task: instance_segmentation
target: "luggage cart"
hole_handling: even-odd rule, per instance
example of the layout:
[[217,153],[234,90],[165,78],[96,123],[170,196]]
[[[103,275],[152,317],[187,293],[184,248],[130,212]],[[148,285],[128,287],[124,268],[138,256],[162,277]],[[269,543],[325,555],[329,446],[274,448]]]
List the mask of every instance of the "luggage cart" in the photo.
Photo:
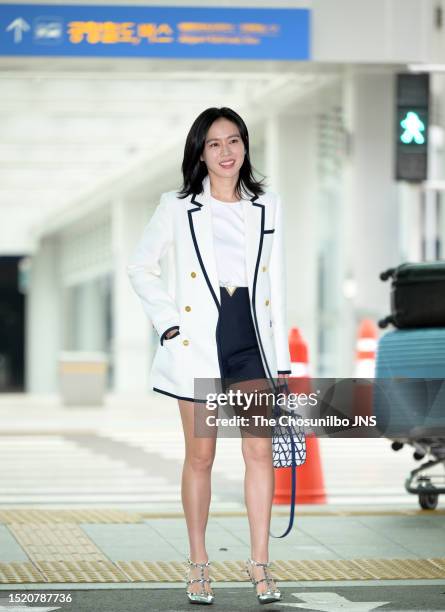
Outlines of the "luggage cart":
[[[413,455],[414,459],[418,461],[430,456],[432,458],[424,462],[417,468],[411,471],[409,476],[405,481],[405,489],[410,493],[418,495],[419,505],[426,510],[432,510],[436,509],[439,499],[439,494],[445,494],[445,438],[441,437],[425,437],[416,439],[394,440],[391,446],[394,451],[398,451],[407,443],[414,447],[415,450]],[[444,469],[444,474],[428,474],[430,470],[441,463]]]
[[417,461],[427,460],[411,472],[405,481],[405,488],[408,493],[417,495],[421,509],[433,510],[438,506],[439,495],[445,493],[445,473],[431,473],[439,464],[445,468],[445,327],[433,328],[400,329],[388,332],[379,339],[377,351],[376,368],[376,379],[395,381],[390,403],[382,401],[384,395],[377,389],[374,411],[380,421],[388,425],[382,434],[392,442],[391,446],[394,451],[399,451],[406,443],[414,448],[413,458]]

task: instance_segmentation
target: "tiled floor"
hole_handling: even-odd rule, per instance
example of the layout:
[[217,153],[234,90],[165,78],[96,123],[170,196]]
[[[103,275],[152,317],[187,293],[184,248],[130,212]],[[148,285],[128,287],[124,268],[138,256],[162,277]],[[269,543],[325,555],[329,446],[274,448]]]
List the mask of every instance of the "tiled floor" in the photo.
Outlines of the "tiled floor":
[[[13,512],[0,514],[0,540],[2,547],[0,566],[0,583],[11,583],[11,571],[22,569],[22,579],[16,578],[17,583],[31,581],[25,571],[30,561],[37,572],[34,581],[82,583],[144,581],[176,581],[189,549],[184,518],[151,516],[145,512],[126,513],[127,523],[121,523],[118,512],[114,523],[105,512],[101,523],[101,512],[97,510],[95,522],[87,523],[84,511],[70,511],[70,523],[64,514],[56,510],[41,510],[39,514],[22,510],[16,518]],[[309,510],[297,514],[296,526],[285,540],[271,539],[270,556],[283,580],[353,580],[379,578],[384,579],[445,579],[445,559],[439,546],[445,539],[444,512],[433,515],[425,511],[414,511],[408,516],[397,511],[370,514],[350,515],[318,512],[315,516]],[[245,580],[241,564],[250,554],[247,516],[210,517],[207,532],[207,551],[222,581],[227,570],[231,570],[230,580]]]
[[[140,399],[129,402],[110,397],[105,406],[92,408],[63,408],[54,398],[10,397],[0,397],[0,584],[83,584],[87,585],[168,582],[173,585],[182,581],[183,563],[189,549],[180,496],[183,449],[183,438],[176,402],[167,398]],[[285,538],[270,538],[270,558],[277,562],[276,570],[284,581],[333,581],[445,579],[445,516],[441,502],[437,511],[420,511],[416,498],[404,491],[403,482],[409,470],[416,466],[409,448],[394,454],[387,440],[319,440],[328,504],[297,506],[294,530]],[[207,532],[207,548],[220,580],[245,581],[241,563],[249,554],[249,528],[243,500],[244,465],[239,439],[219,439],[212,480],[212,506]],[[277,536],[287,525],[288,506],[274,506],[271,531]]]

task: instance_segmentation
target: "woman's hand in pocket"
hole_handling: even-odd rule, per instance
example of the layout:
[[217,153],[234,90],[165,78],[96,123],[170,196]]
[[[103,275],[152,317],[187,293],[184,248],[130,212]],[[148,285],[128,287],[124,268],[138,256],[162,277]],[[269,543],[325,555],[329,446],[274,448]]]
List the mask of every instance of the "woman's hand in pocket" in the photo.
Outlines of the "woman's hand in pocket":
[[178,327],[174,329],[169,331],[166,335],[165,337],[167,340],[172,338],[174,337],[180,333],[179,328],[180,327]]

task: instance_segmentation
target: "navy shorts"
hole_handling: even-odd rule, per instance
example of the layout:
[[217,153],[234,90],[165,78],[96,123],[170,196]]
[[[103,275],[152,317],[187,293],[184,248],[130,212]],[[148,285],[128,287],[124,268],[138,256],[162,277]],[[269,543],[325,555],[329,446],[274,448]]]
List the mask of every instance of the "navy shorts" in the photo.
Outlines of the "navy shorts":
[[[231,297],[224,287],[220,287],[221,306],[217,332],[217,338],[220,361],[222,391],[226,393],[230,389],[253,393],[254,401],[244,408],[244,400],[237,401],[233,408],[228,407],[224,408],[222,416],[230,417],[234,414],[241,417],[249,417],[245,425],[240,425],[241,435],[249,434],[253,436],[266,437],[272,436],[269,427],[256,425],[252,415],[271,416],[271,387],[266,376],[256,336],[250,308],[250,300],[248,287],[238,287]],[[255,392],[266,392],[265,396],[255,395]]]
[[221,371],[221,379],[235,382],[266,378],[256,336],[250,308],[249,287],[238,287],[231,297],[224,287],[220,287],[221,306],[217,331],[217,339],[220,358]]

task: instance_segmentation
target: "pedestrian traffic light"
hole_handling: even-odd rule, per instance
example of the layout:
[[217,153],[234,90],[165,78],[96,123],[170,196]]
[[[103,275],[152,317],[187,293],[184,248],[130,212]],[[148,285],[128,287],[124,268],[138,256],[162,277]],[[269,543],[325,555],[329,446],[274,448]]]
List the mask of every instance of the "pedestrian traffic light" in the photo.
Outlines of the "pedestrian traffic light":
[[429,74],[397,74],[396,101],[397,106],[396,113],[396,180],[403,180],[413,182],[420,182],[427,179],[428,139],[429,109]]
[[403,129],[400,139],[404,144],[409,144],[413,142],[417,144],[425,144],[425,137],[424,133],[425,129],[425,125],[417,112],[411,110],[406,112],[406,116],[401,120],[400,124]]

